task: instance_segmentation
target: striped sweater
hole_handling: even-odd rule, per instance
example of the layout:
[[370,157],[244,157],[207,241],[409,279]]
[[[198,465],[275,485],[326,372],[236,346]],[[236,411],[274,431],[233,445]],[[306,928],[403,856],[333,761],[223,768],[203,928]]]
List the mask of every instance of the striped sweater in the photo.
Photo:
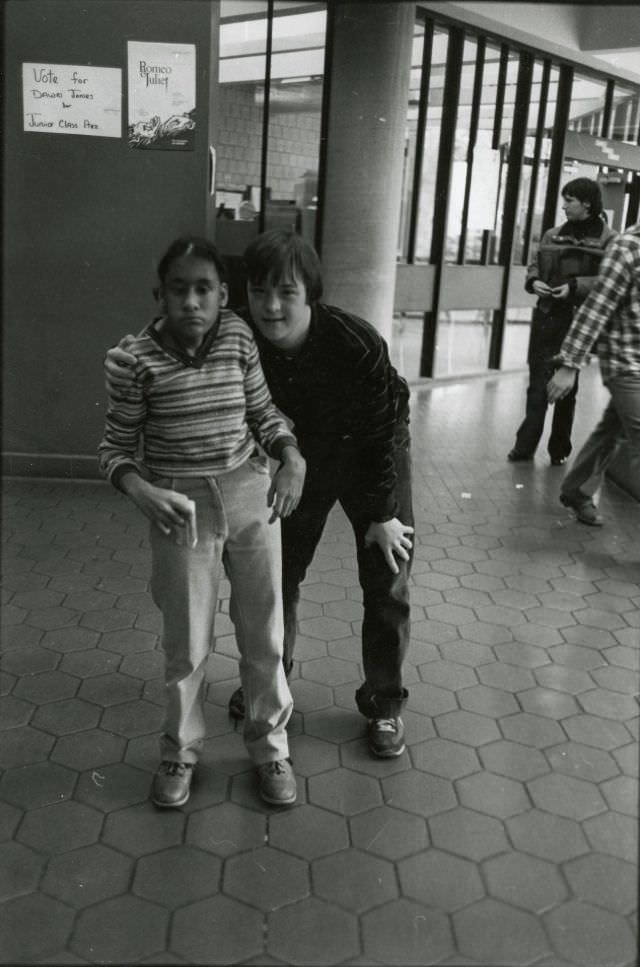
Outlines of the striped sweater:
[[[203,476],[229,472],[247,460],[258,441],[269,455],[279,459],[284,446],[297,444],[284,419],[272,402],[261,366],[255,341],[248,325],[230,310],[222,310],[217,322],[194,358],[170,348],[161,338],[162,320],[154,320],[133,343],[130,349],[137,359],[132,386],[109,401],[104,435],[98,451],[100,470],[117,488],[123,475],[132,470],[144,476]],[[137,457],[140,439],[144,442],[142,462]]]

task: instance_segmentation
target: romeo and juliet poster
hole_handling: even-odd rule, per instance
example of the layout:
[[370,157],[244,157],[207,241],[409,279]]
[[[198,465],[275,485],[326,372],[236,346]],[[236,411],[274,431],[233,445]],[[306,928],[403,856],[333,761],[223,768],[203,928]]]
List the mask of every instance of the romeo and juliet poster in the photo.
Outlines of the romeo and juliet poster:
[[183,44],[139,42],[130,41],[127,46],[128,50],[128,142],[130,147],[140,149],[181,150],[193,150],[196,126],[195,111],[196,81],[195,45]]

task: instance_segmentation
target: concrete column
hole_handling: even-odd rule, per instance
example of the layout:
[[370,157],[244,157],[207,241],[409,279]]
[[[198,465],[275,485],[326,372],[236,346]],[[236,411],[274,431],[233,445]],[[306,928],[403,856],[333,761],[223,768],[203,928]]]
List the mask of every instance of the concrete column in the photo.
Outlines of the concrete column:
[[388,340],[391,332],[407,109],[415,6],[413,2],[356,2],[341,0],[335,4],[335,25],[328,42],[332,44],[332,58],[322,236],[322,257],[325,285],[324,300],[367,318]]

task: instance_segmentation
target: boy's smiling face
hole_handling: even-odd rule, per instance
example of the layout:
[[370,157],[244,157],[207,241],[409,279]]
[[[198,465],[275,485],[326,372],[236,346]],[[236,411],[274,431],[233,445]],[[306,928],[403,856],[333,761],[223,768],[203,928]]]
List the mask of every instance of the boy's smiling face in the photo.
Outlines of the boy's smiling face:
[[293,274],[288,274],[276,281],[270,277],[260,282],[249,282],[247,286],[248,303],[251,317],[259,331],[273,346],[282,351],[294,353],[301,348],[309,332],[311,312],[304,283]]
[[191,255],[185,255],[174,260],[171,265],[160,289],[160,295],[166,315],[165,331],[169,333],[176,343],[188,351],[196,351],[217,320],[221,308],[226,305],[228,296],[227,284],[221,282],[215,265],[209,260]]

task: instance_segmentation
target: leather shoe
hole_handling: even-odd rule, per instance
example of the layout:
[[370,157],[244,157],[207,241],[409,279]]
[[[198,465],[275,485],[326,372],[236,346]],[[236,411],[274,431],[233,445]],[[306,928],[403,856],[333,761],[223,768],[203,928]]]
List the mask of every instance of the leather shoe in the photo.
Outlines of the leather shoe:
[[274,805],[290,805],[295,802],[297,795],[297,789],[295,775],[289,758],[266,763],[258,767],[258,773],[260,781],[260,794],[263,800]]
[[164,760],[160,765],[154,777],[151,792],[151,801],[160,808],[177,807],[185,805],[190,795],[190,788],[194,770],[194,764],[175,761]]
[[507,454],[507,459],[511,462],[522,462],[529,461],[533,460],[533,454],[528,454],[514,448]]
[[380,758],[398,757],[405,751],[404,734],[404,725],[400,717],[370,719],[368,727],[369,748],[373,755]]
[[587,497],[579,497],[575,498],[562,494],[560,496],[560,502],[565,506],[573,509],[577,520],[589,526],[602,526],[604,521],[592,499]]

